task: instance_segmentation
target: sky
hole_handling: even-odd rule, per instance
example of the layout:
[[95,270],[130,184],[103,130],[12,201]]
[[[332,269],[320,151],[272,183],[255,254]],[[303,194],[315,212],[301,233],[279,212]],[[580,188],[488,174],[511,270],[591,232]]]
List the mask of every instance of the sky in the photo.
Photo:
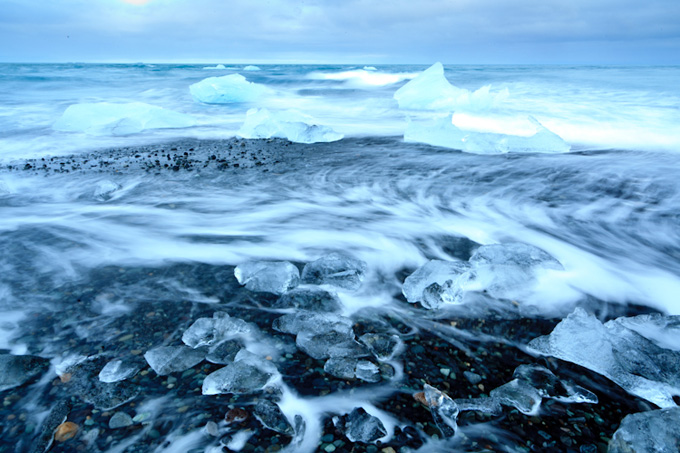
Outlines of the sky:
[[292,0],[0,0],[0,62],[176,62],[199,63],[404,63],[428,64],[437,61],[454,64],[680,64],[680,0]]

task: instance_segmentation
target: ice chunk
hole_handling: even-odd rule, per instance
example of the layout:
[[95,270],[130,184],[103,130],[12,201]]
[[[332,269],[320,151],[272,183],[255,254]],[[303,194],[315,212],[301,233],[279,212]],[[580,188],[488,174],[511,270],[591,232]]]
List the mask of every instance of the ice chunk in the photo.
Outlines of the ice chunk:
[[221,104],[253,102],[270,92],[267,87],[247,81],[245,77],[239,74],[232,74],[224,76],[207,78],[190,86],[190,91],[194,99],[197,101],[210,104]]
[[360,342],[367,346],[371,353],[379,360],[387,360],[391,359],[403,344],[398,335],[383,333],[368,333],[363,335],[359,339]]
[[537,272],[547,270],[563,270],[562,265],[553,257],[539,248],[523,243],[508,243],[483,246],[477,249],[469,261],[473,266],[475,274],[474,283],[480,290],[484,290],[493,297],[510,299],[515,298],[520,298],[536,280]]
[[209,362],[217,364],[227,364],[232,362],[238,353],[238,352],[242,350],[244,346],[239,340],[225,340],[212,347],[206,357]]
[[223,70],[227,68],[222,64],[218,64],[215,66],[211,66],[203,67],[203,69],[212,69]]
[[344,289],[355,290],[359,288],[363,280],[367,267],[365,262],[344,254],[335,252],[324,256],[316,260],[305,265],[303,269],[301,278],[304,283],[313,284],[327,284],[336,286]]
[[327,359],[324,365],[324,370],[325,372],[341,379],[354,379],[356,376],[356,368],[358,360],[353,358],[339,357]]
[[205,395],[211,395],[225,393],[245,394],[257,392],[263,389],[279,377],[276,367],[270,362],[261,359],[247,352],[241,351],[236,356],[234,362],[210,374],[204,379],[201,392]]
[[422,143],[459,150],[470,153],[479,154],[504,154],[509,152],[518,153],[564,153],[570,151],[570,146],[560,137],[546,128],[533,118],[528,119],[535,126],[533,135],[525,136],[463,130],[451,123],[451,117],[447,116],[430,122],[414,121],[409,121],[404,136],[405,142],[413,142]]
[[56,121],[53,127],[56,131],[71,132],[82,132],[92,135],[112,135],[117,136],[135,134],[148,129],[183,128],[194,126],[196,122],[191,116],[139,102],[127,103],[114,103],[103,102],[99,103],[87,103],[75,104],[68,107],[60,119]]
[[513,377],[533,387],[542,398],[549,398],[568,403],[590,403],[594,404],[598,402],[597,396],[588,390],[584,388],[559,378],[549,370],[541,366],[533,365],[521,365],[513,372]]
[[351,442],[372,443],[387,435],[387,431],[384,425],[380,419],[369,414],[362,407],[357,407],[344,417],[339,423],[338,427],[347,437]]
[[380,368],[372,362],[365,360],[358,360],[356,367],[355,374],[357,378],[364,381],[373,383],[380,382],[381,378],[380,373]]
[[328,126],[318,125],[316,119],[295,110],[290,110],[275,112],[263,108],[248,110],[244,123],[238,133],[241,137],[254,139],[265,138],[284,138],[292,142],[301,143],[333,142],[342,139],[343,135],[336,132]]
[[264,426],[272,430],[291,437],[294,433],[293,428],[288,421],[277,404],[265,399],[261,399],[257,403],[253,412],[254,414]]
[[408,302],[413,303],[420,302],[427,308],[436,308],[443,303],[449,303],[458,304],[462,302],[463,293],[471,276],[470,271],[471,267],[468,263],[457,261],[430,260],[405,279],[402,291]]
[[353,331],[352,329],[353,323],[351,319],[343,316],[327,313],[316,313],[304,311],[300,311],[295,313],[285,315],[274,320],[273,328],[278,331],[296,335],[303,331],[313,331],[318,332],[337,331],[349,338],[353,337]]
[[236,267],[233,274],[241,285],[245,285],[248,290],[259,292],[267,292],[277,294],[281,294],[295,287],[299,284],[300,278],[299,270],[292,263],[285,261],[281,262],[261,261],[244,263]]
[[[680,395],[680,352],[663,348],[653,341],[626,327],[632,324],[643,324],[651,319],[657,325],[664,324],[643,314],[643,319],[618,318],[604,324],[578,307],[573,313],[559,323],[550,335],[535,339],[528,345],[536,351],[575,363],[607,377],[632,394],[645,399],[661,407],[671,407],[676,405],[673,400],[673,395]],[[670,316],[667,322],[668,326],[676,324],[680,317]]]
[[133,359],[116,359],[109,362],[103,367],[98,376],[100,381],[106,383],[110,383],[122,381],[134,376],[136,374],[142,369],[142,364],[139,360]]
[[162,346],[150,350],[145,353],[144,357],[153,370],[159,375],[166,375],[175,372],[183,371],[196,365],[202,361],[206,355],[206,351],[202,349],[195,349],[184,346]]
[[495,398],[501,404],[514,407],[524,414],[529,415],[536,415],[541,404],[542,398],[538,390],[522,380],[515,379],[491,391],[490,394],[491,398]]
[[451,112],[456,110],[479,111],[494,108],[502,103],[510,95],[506,88],[498,93],[490,93],[490,86],[485,86],[473,92],[453,86],[449,83],[444,74],[444,69],[441,63],[437,62],[395,92],[394,97],[401,109],[416,110],[440,110]]
[[372,66],[365,66],[362,68],[366,71],[376,71],[377,69],[376,67]]
[[297,288],[287,292],[280,297],[274,306],[277,308],[296,308],[305,310],[325,312],[331,312],[338,311],[342,308],[342,304],[336,295],[324,289],[311,287],[312,288]]
[[424,384],[424,395],[426,403],[430,410],[435,423],[444,437],[453,437],[457,430],[457,417],[459,413],[458,405],[450,397],[432,386]]
[[105,180],[99,182],[96,187],[94,193],[94,197],[100,200],[105,201],[109,200],[113,197],[114,193],[120,190],[122,186],[116,183],[109,180]]
[[198,348],[204,346],[211,346],[225,340],[254,333],[258,331],[257,327],[237,318],[230,317],[227,313],[221,312],[215,312],[212,318],[199,318],[183,333],[182,340],[186,345],[194,348]]
[[42,374],[49,368],[49,360],[38,356],[22,355],[0,354],[0,391],[2,391],[20,386],[27,382],[33,378]]
[[627,415],[622,421],[620,426],[611,439],[608,446],[608,453],[660,453],[680,451],[680,408],[676,407]]
[[257,66],[253,65],[248,65],[243,68],[244,71],[259,71],[262,69]]

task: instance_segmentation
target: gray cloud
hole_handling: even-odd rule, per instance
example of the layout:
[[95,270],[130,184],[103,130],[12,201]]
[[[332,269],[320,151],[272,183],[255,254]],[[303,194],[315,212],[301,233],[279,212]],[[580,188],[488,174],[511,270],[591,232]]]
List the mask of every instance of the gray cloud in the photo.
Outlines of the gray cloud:
[[412,62],[425,63],[439,60],[449,63],[535,62],[680,63],[680,3],[676,0],[650,0],[644,3],[630,0],[554,0],[549,2],[532,0],[393,0],[389,2],[373,0],[261,0],[152,0],[144,6],[132,6],[117,0],[54,0],[40,3],[21,0],[0,0],[0,43],[0,60],[32,60],[235,61],[259,61],[276,60],[346,62]]

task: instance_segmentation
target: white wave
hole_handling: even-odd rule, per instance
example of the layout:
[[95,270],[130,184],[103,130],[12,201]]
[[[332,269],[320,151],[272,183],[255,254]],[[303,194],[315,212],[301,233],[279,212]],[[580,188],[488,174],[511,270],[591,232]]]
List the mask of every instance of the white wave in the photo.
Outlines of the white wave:
[[310,73],[307,77],[313,80],[323,80],[340,81],[349,87],[380,87],[395,84],[403,81],[412,79],[418,75],[417,73],[392,73],[378,72],[374,69],[368,69],[364,68],[333,73],[317,72]]

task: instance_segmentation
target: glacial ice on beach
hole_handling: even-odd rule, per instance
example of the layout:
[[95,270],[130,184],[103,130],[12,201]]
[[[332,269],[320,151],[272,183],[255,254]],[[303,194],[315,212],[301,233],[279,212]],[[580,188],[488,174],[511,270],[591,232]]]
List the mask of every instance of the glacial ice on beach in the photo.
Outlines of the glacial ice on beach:
[[295,308],[304,310],[324,312],[334,312],[338,311],[342,308],[342,304],[336,294],[319,287],[301,287],[288,291],[284,294],[272,305],[276,308]]
[[245,77],[239,74],[231,74],[226,76],[216,77],[210,77],[189,86],[190,91],[195,101],[211,104],[222,104],[251,102],[255,101],[270,91],[267,87],[251,82],[247,81]]
[[359,288],[364,278],[367,268],[367,264],[363,261],[357,259],[345,254],[335,252],[324,256],[312,262],[306,264],[302,271],[301,278],[303,283],[320,285],[325,284],[336,286],[340,288],[351,290],[355,290]]
[[224,393],[246,394],[260,391],[279,377],[278,369],[272,363],[244,350],[238,353],[233,362],[218,370],[208,375],[204,380],[202,386],[202,393],[205,395],[212,395]]
[[343,135],[336,132],[328,126],[319,125],[314,118],[294,110],[289,110],[277,112],[271,112],[265,108],[248,110],[244,123],[238,132],[241,137],[253,139],[266,138],[285,138],[292,142],[309,144],[320,142],[332,142],[342,139]]
[[167,375],[174,372],[180,372],[192,367],[203,361],[206,355],[206,351],[201,349],[195,349],[185,346],[161,346],[147,351],[144,356],[147,362],[158,375]]
[[[458,304],[462,302],[463,288],[470,278],[470,263],[455,261],[430,260],[405,279],[402,291],[408,302],[413,303],[420,302],[427,308],[437,308],[443,303]],[[448,287],[447,291],[439,291],[435,294],[426,295],[426,290],[431,289],[431,293],[442,287]]]
[[196,122],[191,116],[141,102],[119,103],[99,102],[101,103],[82,103],[69,106],[60,118],[53,124],[53,129],[64,132],[82,132],[92,135],[107,135],[120,136],[138,133],[148,129],[185,128],[194,126]]
[[680,407],[674,407],[627,415],[623,420],[611,439],[608,446],[607,453],[658,453],[680,451]]
[[257,332],[257,327],[246,322],[238,318],[230,317],[227,313],[221,312],[215,312],[212,318],[199,318],[182,334],[182,341],[188,346],[195,349],[206,346],[215,346],[223,341],[252,334]]
[[[658,329],[662,335],[680,323],[680,316],[644,315],[631,318],[620,318],[609,321],[604,324],[581,308],[577,308],[574,312],[560,322],[549,335],[537,338],[530,342],[529,347],[537,352],[575,363],[607,377],[630,393],[647,400],[663,408],[676,406],[672,396],[680,394],[680,352],[660,346],[658,342],[644,336],[641,332]],[[629,328],[633,323],[638,329]]]
[[473,92],[453,86],[449,83],[444,74],[444,69],[441,63],[437,62],[395,92],[394,99],[399,103],[399,108],[407,110],[435,110],[451,112],[456,111],[482,111],[494,108],[501,104],[510,95],[506,88],[498,93],[491,93],[489,85],[485,86]]
[[528,121],[532,124],[535,132],[531,136],[514,135],[464,130],[453,124],[451,115],[431,121],[409,121],[403,137],[406,142],[413,142],[422,143],[459,150],[470,153],[479,154],[532,153],[567,153],[571,148],[563,139],[546,128],[535,119],[530,117]]
[[345,436],[352,442],[372,443],[387,435],[387,431],[384,425],[380,419],[367,413],[363,408],[359,407],[354,409],[348,414],[342,417],[336,418],[336,426],[340,431],[344,432]]
[[272,261],[254,261],[241,264],[235,267],[234,274],[240,285],[245,285],[247,289],[257,292],[267,292],[277,294],[282,294],[288,290],[294,288],[299,284],[300,278],[299,270],[292,263],[285,261],[278,262]]
[[137,360],[132,360],[128,359],[124,360],[120,359],[116,359],[109,362],[103,367],[98,376],[100,381],[106,383],[112,383],[122,381],[134,376],[138,372],[142,369],[142,364]]
[[444,437],[452,437],[456,434],[457,428],[457,417],[460,411],[458,405],[449,396],[432,386],[424,384],[424,397],[435,423]]

